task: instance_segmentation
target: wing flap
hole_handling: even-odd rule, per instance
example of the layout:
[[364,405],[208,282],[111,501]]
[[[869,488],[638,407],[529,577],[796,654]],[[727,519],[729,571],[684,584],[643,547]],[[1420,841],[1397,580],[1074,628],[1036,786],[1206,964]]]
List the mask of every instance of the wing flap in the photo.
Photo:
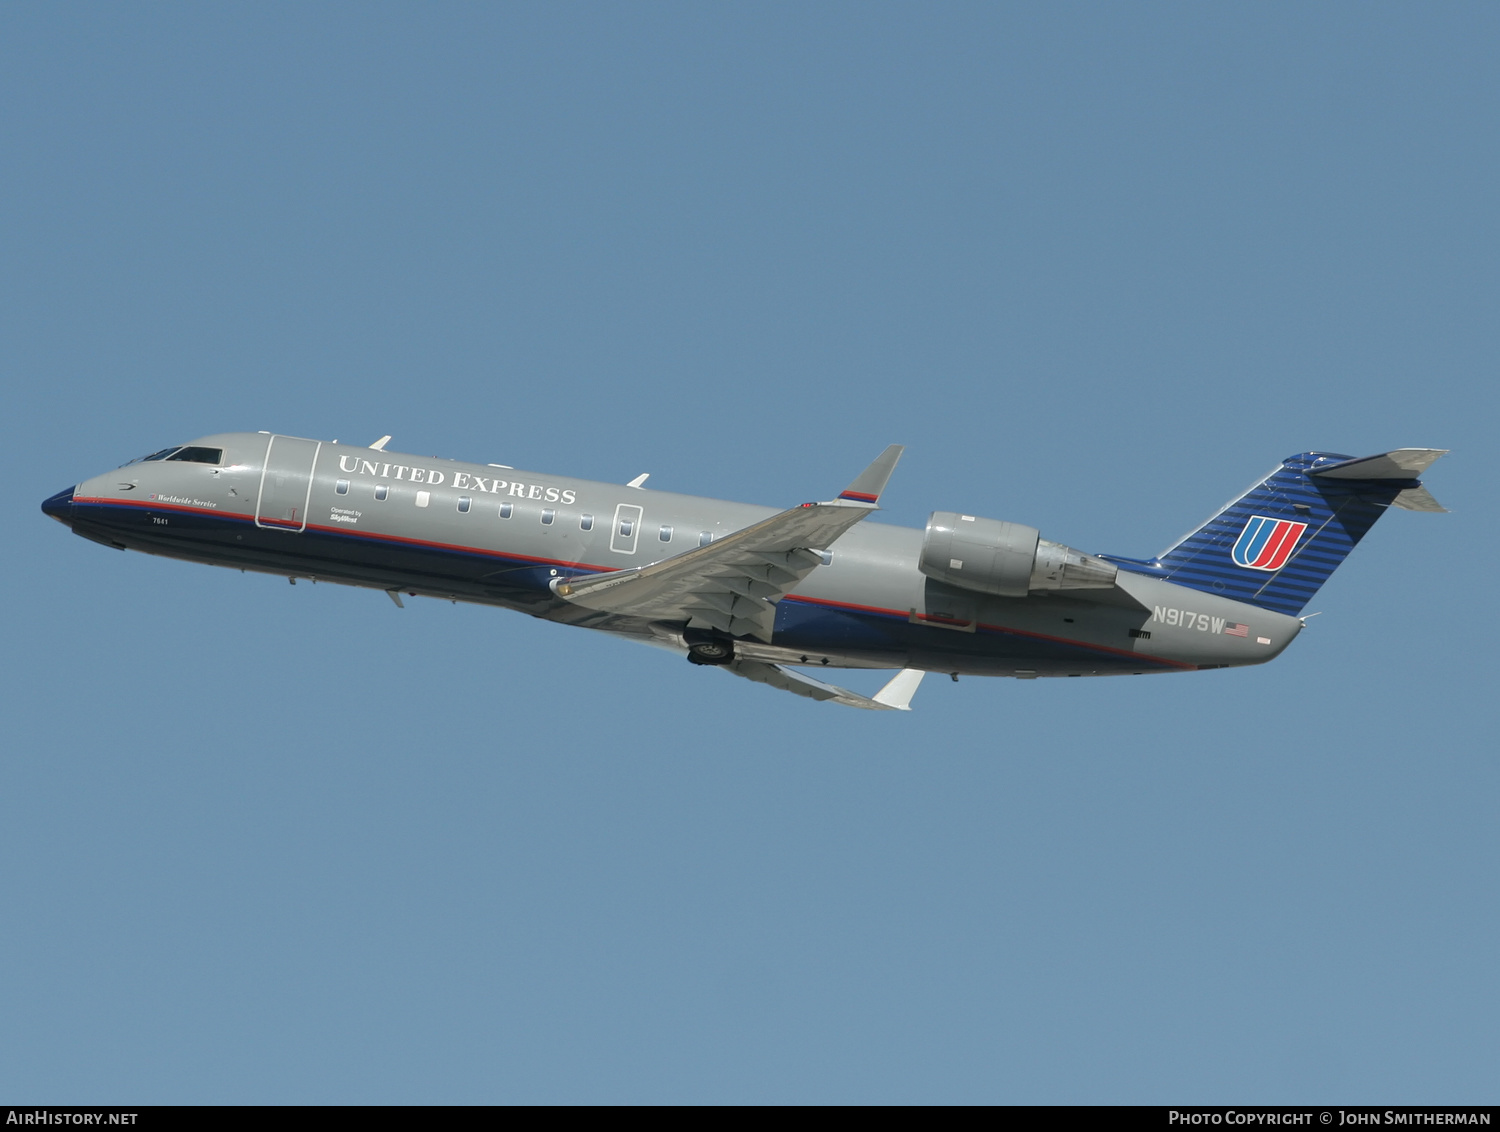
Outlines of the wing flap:
[[726,574],[717,579],[724,588],[743,598],[751,600],[761,600],[777,598],[781,595],[780,587],[766,581],[760,581],[747,576],[737,577],[731,574]]

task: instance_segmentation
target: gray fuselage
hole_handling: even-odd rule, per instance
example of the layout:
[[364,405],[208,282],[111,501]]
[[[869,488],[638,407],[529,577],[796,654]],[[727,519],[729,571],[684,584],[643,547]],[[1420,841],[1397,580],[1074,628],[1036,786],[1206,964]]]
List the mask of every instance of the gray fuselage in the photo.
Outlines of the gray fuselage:
[[[218,464],[166,458],[130,464],[53,497],[44,508],[85,537],[110,545],[205,563],[504,607],[671,647],[683,647],[682,627],[580,608],[553,595],[553,580],[640,566],[677,555],[774,515],[779,509],[524,471],[267,434],[227,433],[192,441],[193,449],[222,453]],[[864,521],[840,537],[820,565],[777,604],[772,641],[739,641],[741,655],[782,663],[1028,677],[1137,674],[1261,663],[1277,656],[1302,628],[1298,618],[1123,570],[1111,589],[998,597],[937,582],[918,570],[924,531]]]

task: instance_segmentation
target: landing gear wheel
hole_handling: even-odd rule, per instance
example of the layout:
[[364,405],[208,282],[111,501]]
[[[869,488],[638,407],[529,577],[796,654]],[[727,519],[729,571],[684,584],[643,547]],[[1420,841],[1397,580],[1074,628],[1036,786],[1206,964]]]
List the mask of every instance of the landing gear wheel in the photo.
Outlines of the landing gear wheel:
[[734,647],[731,641],[715,639],[693,643],[689,646],[688,659],[692,664],[713,666],[730,664],[734,658]]

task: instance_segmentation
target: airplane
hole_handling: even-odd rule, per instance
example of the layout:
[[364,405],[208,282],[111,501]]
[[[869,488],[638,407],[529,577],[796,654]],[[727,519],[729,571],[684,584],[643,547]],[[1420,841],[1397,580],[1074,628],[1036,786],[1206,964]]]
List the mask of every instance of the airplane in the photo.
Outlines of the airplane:
[[[1310,451],[1287,458],[1195,530],[1151,559],[1087,553],[1041,537],[1036,527],[954,512],[934,511],[924,530],[869,522],[904,449],[892,444],[835,498],[779,509],[647,489],[646,474],[620,485],[480,464],[386,452],[389,435],[366,447],[275,434],[238,432],[214,435],[161,449],[47,498],[41,510],[95,543],[197,562],[383,590],[398,607],[406,594],[497,606],[674,649],[692,662],[816,700],[873,710],[906,710],[927,672],[1026,679],[1185,672],[1265,663],[1281,654],[1303,629],[1305,604],[1387,508],[1444,512],[1418,478],[1446,449],[1406,448],[1360,458]],[[827,668],[899,670],[881,690],[867,697],[811,675]]]

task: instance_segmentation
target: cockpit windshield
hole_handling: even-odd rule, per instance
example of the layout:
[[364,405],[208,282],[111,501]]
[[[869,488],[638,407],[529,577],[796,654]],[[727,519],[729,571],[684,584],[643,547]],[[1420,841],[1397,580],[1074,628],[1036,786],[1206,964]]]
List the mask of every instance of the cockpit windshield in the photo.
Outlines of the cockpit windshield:
[[138,463],[169,460],[190,462],[216,465],[222,462],[222,449],[197,446],[172,446],[130,461],[121,467],[127,467]]
[[181,461],[216,465],[222,462],[222,449],[194,446],[187,446],[179,449],[165,458],[170,461]]
[[120,466],[125,467],[131,466],[138,463],[163,460],[173,453],[177,451],[180,446],[174,446],[160,450],[149,455],[133,459]]

